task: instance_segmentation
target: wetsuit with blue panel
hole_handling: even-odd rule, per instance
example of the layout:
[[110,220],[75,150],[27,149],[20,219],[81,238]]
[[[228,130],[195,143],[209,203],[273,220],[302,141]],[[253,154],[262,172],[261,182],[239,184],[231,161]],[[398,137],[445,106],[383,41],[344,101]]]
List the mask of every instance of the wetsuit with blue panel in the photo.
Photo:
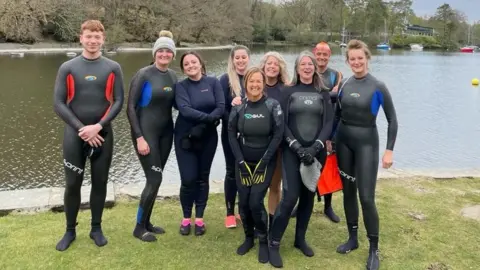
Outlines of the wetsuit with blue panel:
[[[174,127],[172,113],[175,95],[174,96],[173,86],[177,81],[176,73],[172,70],[162,71],[153,64],[139,70],[132,79],[128,98],[127,113],[131,128],[131,136],[134,147],[143,169],[146,179],[146,184],[142,192],[137,213],[137,225],[134,231],[134,236],[145,241],[153,241],[157,239],[155,237],[147,232],[160,233],[164,233],[163,228],[152,225],[150,219],[157,194],[163,178],[163,170],[168,159],[172,147],[173,139],[173,131]],[[146,155],[138,154],[137,139],[143,137],[149,146],[150,152]]]
[[338,100],[335,111],[335,122],[334,127],[338,165],[343,184],[344,206],[349,234],[349,240],[337,248],[337,252],[345,253],[358,248],[357,234],[359,211],[357,201],[357,189],[359,194],[367,236],[370,242],[370,250],[366,269],[378,269],[379,264],[378,255],[379,219],[375,202],[375,196],[379,159],[379,138],[376,121],[380,106],[384,111],[388,124],[386,150],[393,150],[396,139],[398,126],[396,114],[392,98],[385,84],[377,79],[372,74],[368,74],[362,78],[351,77],[342,81],[339,89]]

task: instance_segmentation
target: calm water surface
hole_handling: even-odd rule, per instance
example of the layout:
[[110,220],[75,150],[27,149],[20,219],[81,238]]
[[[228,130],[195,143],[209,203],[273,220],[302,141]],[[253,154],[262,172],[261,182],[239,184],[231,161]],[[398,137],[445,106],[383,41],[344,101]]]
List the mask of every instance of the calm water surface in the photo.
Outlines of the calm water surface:
[[[471,78],[480,77],[480,54],[390,51],[386,52],[376,52],[370,64],[371,73],[386,83],[393,97],[399,121],[399,130],[395,151],[395,168],[402,169],[480,169],[480,145],[477,141],[480,137],[480,88],[471,86]],[[63,123],[54,113],[52,104],[54,80],[59,66],[69,58],[63,54],[53,55],[27,55],[23,58],[12,58],[0,55],[0,190],[5,190],[64,185],[61,145],[63,133]],[[125,106],[114,122],[115,146],[110,181],[121,183],[144,181],[144,175],[132,146]],[[126,87],[135,72],[150,62],[151,52],[121,53],[110,57],[122,65]],[[208,73],[219,76],[225,72],[228,51],[200,51],[207,63]],[[225,168],[221,144],[219,141],[211,176],[214,181],[223,179]],[[179,174],[173,149],[165,170],[164,183],[179,181]],[[345,63],[343,53],[338,49],[331,58],[331,66],[350,76],[351,72]],[[278,47],[288,62],[291,75],[295,58],[304,47],[286,48]],[[381,149],[385,148],[387,124],[382,110],[378,121]],[[252,63],[257,64],[263,54],[270,48],[253,48]],[[178,62],[180,53],[172,67],[181,75]],[[89,183],[88,165],[84,184]]]

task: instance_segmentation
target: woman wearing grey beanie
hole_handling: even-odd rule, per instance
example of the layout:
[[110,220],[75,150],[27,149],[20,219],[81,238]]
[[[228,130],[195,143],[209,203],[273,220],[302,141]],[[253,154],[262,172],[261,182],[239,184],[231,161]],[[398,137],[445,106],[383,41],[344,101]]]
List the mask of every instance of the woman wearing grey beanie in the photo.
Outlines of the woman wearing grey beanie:
[[156,241],[155,234],[162,234],[166,232],[160,227],[153,225],[150,220],[153,207],[163,176],[163,170],[171,151],[173,140],[173,125],[172,108],[174,104],[174,95],[173,86],[177,81],[177,75],[169,67],[175,56],[176,50],[171,31],[162,30],[152,49],[152,54],[154,61],[151,65],[141,68],[133,77],[130,86],[127,109],[127,113],[131,128],[131,134],[134,148],[140,161],[146,177],[146,184],[141,196],[136,219],[136,224],[133,235],[143,241],[149,242]]

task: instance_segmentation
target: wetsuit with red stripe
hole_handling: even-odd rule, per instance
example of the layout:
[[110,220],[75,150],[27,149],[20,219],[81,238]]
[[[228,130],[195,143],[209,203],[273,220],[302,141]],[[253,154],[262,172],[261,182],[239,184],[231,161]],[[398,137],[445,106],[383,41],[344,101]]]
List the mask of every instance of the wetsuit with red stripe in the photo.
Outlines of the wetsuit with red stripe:
[[[113,148],[113,133],[110,122],[115,119],[122,108],[124,97],[123,77],[120,65],[116,62],[102,56],[92,60],[86,58],[81,55],[62,64],[57,73],[54,92],[54,107],[57,114],[65,123],[63,145],[63,161],[66,178],[66,183],[64,196],[67,231],[75,231],[76,221],[81,200],[80,191],[84,176],[86,159],[90,157],[91,167],[91,187],[90,204],[92,216],[91,222],[92,229],[100,228],[107,188],[108,173],[111,164]],[[105,140],[102,145],[93,152],[87,152],[89,145],[78,136],[79,129],[88,125],[93,125],[99,123],[103,128],[99,133]]]

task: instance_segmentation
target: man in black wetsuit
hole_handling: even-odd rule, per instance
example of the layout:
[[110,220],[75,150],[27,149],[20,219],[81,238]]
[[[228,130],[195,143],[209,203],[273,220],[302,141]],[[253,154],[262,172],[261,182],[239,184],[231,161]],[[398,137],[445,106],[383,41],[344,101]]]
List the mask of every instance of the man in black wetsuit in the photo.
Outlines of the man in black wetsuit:
[[260,245],[258,257],[259,262],[268,263],[267,214],[263,201],[275,170],[277,160],[276,155],[277,149],[283,138],[284,121],[282,111],[278,101],[263,95],[266,81],[265,76],[259,68],[254,67],[246,71],[245,78],[245,86],[247,98],[244,103],[232,108],[228,125],[229,139],[236,162],[236,179],[239,196],[239,209],[245,233],[245,241],[237,250],[237,254],[244,255],[254,246],[254,229],[257,230]]
[[122,109],[124,97],[123,75],[120,65],[116,62],[102,56],[100,50],[105,38],[104,27],[99,21],[90,20],[83,23],[81,27],[80,40],[84,50],[81,55],[62,64],[59,69],[56,79],[54,93],[54,107],[57,114],[65,123],[63,147],[63,163],[65,168],[66,180],[64,199],[66,219],[66,231],[62,239],[58,242],[56,249],[60,251],[66,250],[75,239],[76,235],[75,227],[81,200],[81,189],[85,168],[86,159],[90,157],[92,184],[90,198],[91,216],[92,214],[90,237],[98,247],[107,245],[107,240],[104,236],[101,227],[102,216],[106,197],[108,176],[112,158],[113,146],[113,132],[111,123]]
[[[397,135],[398,123],[392,98],[385,84],[377,79],[368,72],[368,61],[371,55],[365,43],[357,40],[351,40],[347,46],[347,60],[354,74],[353,76],[341,82],[335,112],[334,132],[338,123],[338,129],[335,136],[339,171],[342,179],[344,199],[344,207],[349,236],[348,241],[337,247],[337,253],[345,254],[358,248],[358,240],[357,236],[359,211],[357,200],[357,190],[358,190],[365,226],[370,244],[369,255],[366,266],[367,270],[374,270],[379,269],[378,247],[379,233],[379,219],[375,201],[375,191],[377,178],[379,158],[379,138],[376,121],[380,106],[384,111],[388,124],[386,150],[382,160],[383,168],[389,168],[392,164],[392,155]],[[328,142],[327,147],[331,147]]]
[[270,234],[269,259],[271,264],[275,267],[283,267],[283,263],[279,252],[280,242],[289,222],[290,215],[298,200],[298,211],[296,221],[295,239],[294,246],[300,250],[304,255],[310,257],[314,256],[314,252],[307,243],[305,238],[314,203],[315,192],[312,192],[303,184],[299,170],[301,162],[307,166],[312,165],[315,157],[324,167],[327,153],[324,145],[331,132],[333,120],[333,110],[330,95],[323,85],[320,75],[316,72],[317,68],[315,59],[312,53],[305,51],[300,54],[295,63],[295,71],[292,86],[282,89],[280,101],[285,120],[284,143],[282,147],[283,171],[283,176],[282,180],[283,188],[282,200],[276,210]]

